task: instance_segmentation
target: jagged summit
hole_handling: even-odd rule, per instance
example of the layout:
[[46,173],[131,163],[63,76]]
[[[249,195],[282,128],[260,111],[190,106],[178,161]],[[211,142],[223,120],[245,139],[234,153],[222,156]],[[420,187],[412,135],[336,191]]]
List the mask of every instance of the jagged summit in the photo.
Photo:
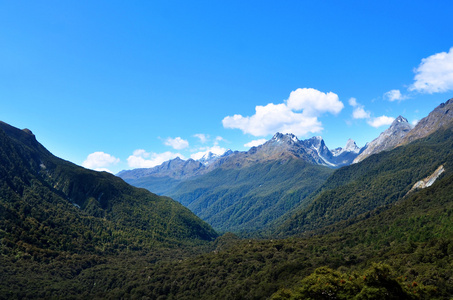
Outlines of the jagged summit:
[[357,153],[360,151],[360,147],[358,147],[355,141],[351,139],[348,139],[347,143],[344,149],[346,151]]
[[440,129],[444,128],[448,128],[453,126],[453,97],[444,103],[442,103],[438,106],[426,117],[419,121],[415,127],[411,130],[403,140],[401,144],[405,144],[413,141],[417,139],[423,138],[431,134]]
[[356,143],[353,139],[349,138],[344,148],[342,148],[340,147],[333,150],[332,151],[333,156],[339,156],[344,155],[347,153],[351,153],[353,156],[354,154],[357,156],[361,150],[363,148],[358,147]]
[[392,125],[396,123],[408,123],[408,120],[400,115],[400,116],[397,117],[392,123]]
[[392,123],[389,128],[380,134],[379,137],[374,140],[366,145],[364,151],[354,159],[353,163],[357,163],[369,156],[386,150],[391,150],[402,142],[404,137],[411,131],[412,127],[409,123],[407,119],[399,115]]
[[267,142],[284,142],[290,144],[299,142],[299,140],[294,134],[288,133],[285,134],[277,132],[272,138],[272,139]]
[[229,149],[224,152],[219,154],[214,153],[210,151],[204,154],[201,158],[195,160],[202,163],[206,166],[211,164],[213,163],[220,158],[227,156],[232,153],[231,149]]

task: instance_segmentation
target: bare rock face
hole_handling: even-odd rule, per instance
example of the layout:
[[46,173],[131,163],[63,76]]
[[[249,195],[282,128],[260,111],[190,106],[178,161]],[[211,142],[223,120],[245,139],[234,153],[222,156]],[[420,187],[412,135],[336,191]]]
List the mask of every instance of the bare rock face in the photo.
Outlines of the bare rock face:
[[374,140],[366,145],[364,150],[354,159],[353,163],[357,163],[361,161],[372,154],[376,154],[380,152],[393,149],[401,143],[406,135],[411,131],[412,127],[408,122],[406,118],[400,116],[394,120],[390,127],[379,135],[379,137]]
[[432,185],[437,179],[445,170],[443,165],[442,165],[438,167],[434,173],[427,177],[415,183],[411,189],[407,194],[409,194],[414,191],[418,189],[423,189],[428,187]]
[[453,126],[453,98],[446,102],[441,104],[437,107],[426,117],[421,120],[406,136],[402,141],[401,144],[406,144],[418,139],[426,137],[431,134],[440,129],[447,128]]

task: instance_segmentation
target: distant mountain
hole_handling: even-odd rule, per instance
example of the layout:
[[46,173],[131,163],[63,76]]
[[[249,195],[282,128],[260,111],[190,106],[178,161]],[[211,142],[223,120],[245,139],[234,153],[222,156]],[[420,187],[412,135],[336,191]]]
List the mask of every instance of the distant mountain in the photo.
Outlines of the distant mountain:
[[[345,148],[340,148],[330,151],[321,137],[313,137],[309,139],[301,141],[294,134],[288,134],[276,133],[271,139],[262,145],[254,147],[247,151],[235,151],[229,150],[221,155],[217,155],[210,152],[206,154],[201,158],[197,160],[190,159],[184,160],[178,157],[174,159],[167,161],[158,166],[150,168],[143,168],[121,171],[117,175],[133,185],[147,188],[151,188],[142,182],[155,181],[161,183],[161,180],[155,178],[167,178],[171,181],[176,180],[185,180],[197,176],[205,174],[219,167],[226,168],[240,168],[267,161],[295,158],[312,164],[328,166],[334,168],[349,165],[358,154],[360,150],[353,140],[349,139]],[[160,194],[160,188],[156,187],[157,190],[149,189]]]
[[10,242],[0,250],[10,253],[28,253],[27,255],[41,255],[48,252],[90,253],[113,252],[128,248],[139,249],[150,249],[163,246],[189,244],[197,241],[210,240],[218,236],[213,229],[176,201],[153,194],[148,191],[130,186],[121,179],[108,173],[88,170],[54,156],[38,142],[32,132],[27,129],[21,130],[0,121],[0,239]]
[[230,149],[221,155],[218,155],[211,152],[208,153],[198,160],[191,159],[183,160],[179,157],[165,162],[158,166],[150,168],[141,168],[130,170],[123,170],[116,175],[127,181],[132,181],[147,177],[167,177],[173,179],[180,180],[204,174],[219,166],[221,164],[216,162],[234,153]]
[[389,128],[380,134],[378,138],[375,139],[371,142],[366,145],[363,150],[353,161],[353,163],[357,163],[361,161],[367,157],[373,154],[379,153],[386,150],[391,150],[402,142],[404,137],[411,131],[412,127],[408,122],[406,118],[400,116],[395,119]]
[[127,181],[128,180],[151,176],[156,177],[167,177],[175,179],[182,179],[205,173],[206,171],[206,167],[202,162],[193,160],[194,159],[183,160],[177,156],[176,158],[165,162],[158,166],[150,168],[142,168],[131,170],[125,170],[118,173],[117,175]]
[[224,158],[232,154],[234,152],[231,150],[227,150],[227,151],[221,154],[217,154],[210,152],[204,155],[199,159],[197,160],[207,167],[213,164],[217,161],[222,158]]
[[358,147],[353,139],[349,139],[346,144],[345,148],[337,148],[331,151],[333,156],[334,158],[335,156],[336,165],[339,166],[345,166],[351,164],[352,161],[359,155],[363,148]]

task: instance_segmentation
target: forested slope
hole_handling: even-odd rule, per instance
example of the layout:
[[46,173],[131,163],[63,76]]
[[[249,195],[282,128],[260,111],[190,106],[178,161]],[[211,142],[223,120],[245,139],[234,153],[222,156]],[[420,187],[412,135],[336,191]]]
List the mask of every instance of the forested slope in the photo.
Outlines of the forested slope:
[[438,167],[451,161],[453,154],[453,131],[449,129],[439,131],[426,138],[418,140],[408,145],[399,147],[394,150],[373,155],[361,162],[336,170],[320,189],[314,201],[308,206],[300,210],[284,222],[276,232],[282,236],[288,236],[322,228],[329,225],[352,218],[381,206],[397,202],[405,196],[416,182],[432,174]]
[[217,230],[221,231],[246,232],[256,231],[283,215],[297,206],[302,205],[313,191],[317,190],[332,172],[331,168],[312,164],[296,158],[272,160],[254,164],[241,168],[218,168],[209,173],[181,183],[168,195],[186,206],[198,216],[210,224]]
[[0,123],[0,236],[2,243],[1,253],[33,256],[54,251],[68,251],[72,253],[93,253],[114,252],[120,249],[150,249],[167,245],[178,245],[195,241],[212,240],[217,234],[206,224],[177,202],[165,197],[160,197],[145,190],[132,187],[119,178],[104,172],[97,172],[84,169],[54,156],[38,143],[30,131],[22,131],[6,124]]

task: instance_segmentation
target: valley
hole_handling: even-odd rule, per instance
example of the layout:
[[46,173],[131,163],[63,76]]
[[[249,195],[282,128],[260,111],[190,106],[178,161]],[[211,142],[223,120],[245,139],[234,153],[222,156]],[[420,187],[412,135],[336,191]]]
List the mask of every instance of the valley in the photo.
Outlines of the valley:
[[0,299],[306,299],[436,299],[450,299],[453,291],[453,98],[436,108],[414,126],[410,126],[405,118],[399,117],[377,138],[361,149],[350,139],[345,148],[329,150],[320,136],[301,141],[293,134],[276,133],[270,140],[245,152],[229,151],[202,161],[174,159],[153,168],[121,171],[118,176],[86,169],[55,156],[39,143],[32,131],[0,122]]

